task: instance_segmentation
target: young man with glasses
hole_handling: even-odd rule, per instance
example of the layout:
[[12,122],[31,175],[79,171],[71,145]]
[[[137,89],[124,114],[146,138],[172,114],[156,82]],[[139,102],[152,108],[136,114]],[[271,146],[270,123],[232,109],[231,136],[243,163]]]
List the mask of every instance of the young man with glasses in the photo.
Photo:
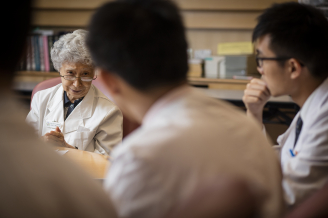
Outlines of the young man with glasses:
[[278,144],[277,148],[281,161],[281,165],[284,178],[282,183],[287,204],[291,206],[297,204],[323,186],[328,180],[328,82],[327,78],[328,74],[328,21],[321,12],[313,7],[296,3],[284,3],[274,5],[263,13],[258,19],[258,23],[253,32],[253,40],[256,45],[258,71],[262,74],[262,79],[253,79],[247,86],[243,99],[247,109],[247,115],[254,118],[262,125],[262,115],[263,109],[270,96],[289,95],[297,105],[301,107],[300,111],[295,117],[288,130],[277,139]]

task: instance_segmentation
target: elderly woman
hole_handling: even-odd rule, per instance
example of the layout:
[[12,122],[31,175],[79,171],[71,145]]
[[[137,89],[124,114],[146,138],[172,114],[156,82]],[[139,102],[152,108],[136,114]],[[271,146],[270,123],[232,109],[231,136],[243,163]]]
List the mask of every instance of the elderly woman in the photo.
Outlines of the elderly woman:
[[37,92],[33,98],[31,106],[32,108],[25,120],[36,129],[39,135],[43,137],[46,141],[61,146],[104,154],[109,154],[112,147],[121,142],[122,138],[122,115],[118,107],[114,104],[99,90],[92,84],[92,80],[96,79],[95,70],[89,53],[85,44],[86,30],[77,30],[72,33],[62,36],[53,46],[51,50],[51,57],[54,67],[60,74],[62,83],[48,89]]

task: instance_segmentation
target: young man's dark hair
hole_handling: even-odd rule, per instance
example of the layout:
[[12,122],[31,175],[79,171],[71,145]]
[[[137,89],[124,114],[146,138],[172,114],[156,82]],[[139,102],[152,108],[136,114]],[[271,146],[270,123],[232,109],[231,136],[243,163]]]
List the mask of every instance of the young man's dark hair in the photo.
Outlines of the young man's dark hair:
[[327,20],[321,11],[309,5],[300,4],[295,2],[287,2],[289,3],[276,4],[266,10],[258,19],[258,23],[254,30],[252,38],[255,41],[265,35],[269,34],[271,39],[270,48],[278,57],[287,57],[294,58],[298,60],[307,67],[312,75],[317,78],[322,79],[326,78],[328,74],[328,24]]
[[116,74],[138,90],[147,90],[151,88],[174,83],[179,83],[186,80],[186,75],[188,70],[187,57],[187,43],[185,39],[185,32],[182,20],[178,9],[172,2],[163,0],[122,0],[124,1],[111,2],[106,4],[99,9],[93,17],[90,24],[90,33],[87,42],[96,65],[106,70]]

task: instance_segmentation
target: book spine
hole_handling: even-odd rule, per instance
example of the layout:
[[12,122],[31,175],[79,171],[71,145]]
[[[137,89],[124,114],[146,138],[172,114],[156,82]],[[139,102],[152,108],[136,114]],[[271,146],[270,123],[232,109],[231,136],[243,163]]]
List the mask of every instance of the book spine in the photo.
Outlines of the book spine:
[[42,36],[43,40],[43,47],[44,51],[43,49],[44,59],[45,71],[48,72],[50,71],[49,55],[48,48],[48,41],[47,36],[43,35],[45,36]]
[[40,71],[40,51],[39,44],[38,35],[34,35],[34,40],[35,50],[34,48],[35,56],[35,61],[36,69],[34,70],[39,71]]
[[44,56],[43,41],[43,36],[41,35],[38,36],[39,45],[40,61],[40,71],[44,72],[45,70],[44,60]]
[[51,50],[53,43],[53,38],[54,36],[52,35],[50,36],[48,36],[48,57],[50,66],[50,70],[51,72],[55,71],[53,65],[51,58]]
[[30,36],[28,36],[27,41],[27,47],[26,60],[27,64],[26,65],[26,70],[29,71],[31,70],[31,60],[30,62],[31,56],[31,50],[30,46],[31,48],[31,43]]
[[36,66],[35,55],[35,42],[33,34],[31,37],[31,70],[34,71],[36,70]]

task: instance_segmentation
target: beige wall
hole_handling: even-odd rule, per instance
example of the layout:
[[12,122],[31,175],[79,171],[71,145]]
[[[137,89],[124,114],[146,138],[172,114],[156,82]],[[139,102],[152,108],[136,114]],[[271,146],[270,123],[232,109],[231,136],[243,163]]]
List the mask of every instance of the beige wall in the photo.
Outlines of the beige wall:
[[[266,8],[275,3],[285,2],[288,0],[175,0],[181,9],[183,18],[187,29],[187,35],[190,49],[211,49],[214,55],[216,54],[217,44],[223,42],[246,41],[250,41],[252,30],[256,24],[256,17]],[[91,15],[94,13],[95,9],[106,1],[102,0],[35,0],[33,25],[43,28],[67,29],[86,28]]]

